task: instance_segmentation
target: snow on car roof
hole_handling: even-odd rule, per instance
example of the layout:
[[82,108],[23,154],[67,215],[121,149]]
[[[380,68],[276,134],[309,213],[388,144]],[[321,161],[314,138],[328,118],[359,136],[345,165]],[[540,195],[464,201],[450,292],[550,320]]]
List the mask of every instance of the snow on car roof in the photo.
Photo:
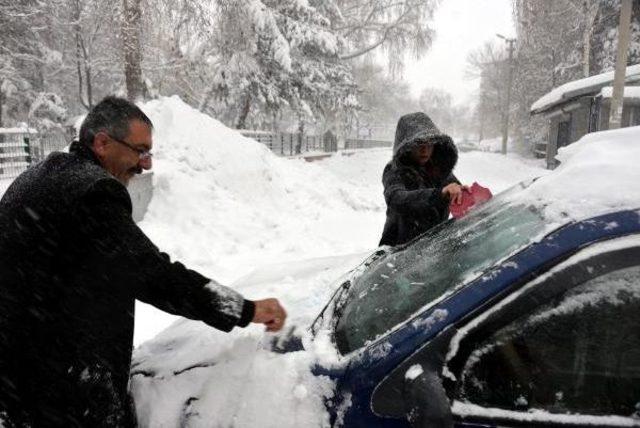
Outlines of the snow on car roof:
[[[564,84],[555,88],[543,96],[533,103],[530,109],[531,113],[540,113],[561,102],[589,92],[597,92],[600,86],[613,82],[614,76],[614,71],[608,72],[573,81]],[[640,64],[630,66],[626,68],[626,81],[629,82],[640,80]]]
[[544,209],[545,216],[550,220],[554,220],[569,217],[575,220],[579,220],[619,210],[640,208],[640,127],[636,126],[617,130],[606,131],[588,134],[575,143],[560,149],[557,159],[562,163],[554,172],[540,178],[522,192],[519,197],[537,200]]

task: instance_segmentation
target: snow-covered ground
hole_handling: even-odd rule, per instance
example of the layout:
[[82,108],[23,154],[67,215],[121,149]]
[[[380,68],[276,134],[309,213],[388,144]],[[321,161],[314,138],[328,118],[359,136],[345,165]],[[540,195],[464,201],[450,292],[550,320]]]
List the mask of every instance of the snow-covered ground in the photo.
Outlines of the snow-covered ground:
[[[377,245],[386,215],[380,174],[391,156],[391,149],[375,149],[336,154],[328,159],[313,163],[276,157],[263,146],[244,137],[192,109],[174,97],[148,103],[144,108],[155,124],[155,194],[141,227],[163,250],[197,270],[235,288],[248,298],[279,297],[289,312],[289,325],[308,326],[332,294],[338,278],[363,260]],[[189,426],[280,427],[316,427],[328,424],[322,400],[332,394],[330,381],[312,376],[309,368],[317,358],[331,358],[332,350],[317,343],[315,351],[276,355],[262,348],[271,339],[257,325],[223,334],[199,322],[180,320],[169,329],[135,350],[133,373],[132,387],[142,426],[180,426],[188,416]],[[463,183],[479,182],[497,193],[522,180],[545,174],[542,164],[485,152],[461,153],[456,173]],[[137,308],[135,345],[141,344],[176,319],[141,303]],[[198,399],[185,406],[196,391]]]

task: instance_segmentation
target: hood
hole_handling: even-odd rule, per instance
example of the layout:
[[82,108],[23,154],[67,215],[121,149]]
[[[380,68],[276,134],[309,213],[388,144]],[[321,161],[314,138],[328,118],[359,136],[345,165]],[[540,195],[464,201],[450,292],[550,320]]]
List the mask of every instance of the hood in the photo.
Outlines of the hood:
[[414,147],[420,141],[427,140],[434,140],[434,151],[432,157],[432,163],[438,167],[443,176],[447,176],[453,169],[457,163],[458,155],[458,151],[451,137],[441,132],[429,117],[425,113],[419,112],[403,115],[399,120],[397,125],[393,150],[393,157],[394,161],[400,159]]

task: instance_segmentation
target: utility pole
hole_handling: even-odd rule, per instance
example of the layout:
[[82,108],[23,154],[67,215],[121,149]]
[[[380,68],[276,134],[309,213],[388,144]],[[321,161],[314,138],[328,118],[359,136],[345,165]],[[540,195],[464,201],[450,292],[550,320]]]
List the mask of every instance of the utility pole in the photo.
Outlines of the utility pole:
[[624,88],[626,73],[627,54],[630,36],[630,25],[632,6],[632,0],[621,0],[621,9],[618,32],[618,41],[616,62],[613,91],[610,107],[609,125],[609,129],[617,129],[621,127],[622,114],[624,98]]
[[514,51],[516,39],[514,38],[508,38],[498,33],[497,36],[505,41],[508,45],[508,51],[509,55],[508,60],[508,65],[509,69],[508,72],[507,95],[506,102],[504,106],[503,117],[502,144],[502,154],[507,155],[507,146],[509,126],[509,118],[510,106],[511,90],[513,74]]

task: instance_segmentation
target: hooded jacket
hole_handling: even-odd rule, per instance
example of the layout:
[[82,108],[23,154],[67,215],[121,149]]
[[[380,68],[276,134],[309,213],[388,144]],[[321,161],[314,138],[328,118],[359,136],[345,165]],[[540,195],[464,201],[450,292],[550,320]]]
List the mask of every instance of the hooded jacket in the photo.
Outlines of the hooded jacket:
[[[380,244],[394,246],[407,242],[448,218],[449,214],[449,200],[442,196],[442,189],[449,184],[459,182],[452,173],[458,158],[458,152],[452,139],[440,131],[426,114],[418,112],[405,115],[400,118],[396,130],[392,159],[385,167],[382,178],[385,199],[387,206],[387,216]],[[424,141],[431,141],[434,146],[430,161],[422,168],[411,159],[411,151],[415,146]]]
[[0,421],[6,426],[63,427],[119,427],[135,425],[127,390],[133,339],[135,298],[168,312],[202,321],[225,332],[249,323],[255,311],[253,302],[170,259],[158,250],[131,219],[131,201],[126,188],[99,165],[91,150],[75,143],[69,153],[52,153],[42,162],[30,168],[13,182],[0,201]]

